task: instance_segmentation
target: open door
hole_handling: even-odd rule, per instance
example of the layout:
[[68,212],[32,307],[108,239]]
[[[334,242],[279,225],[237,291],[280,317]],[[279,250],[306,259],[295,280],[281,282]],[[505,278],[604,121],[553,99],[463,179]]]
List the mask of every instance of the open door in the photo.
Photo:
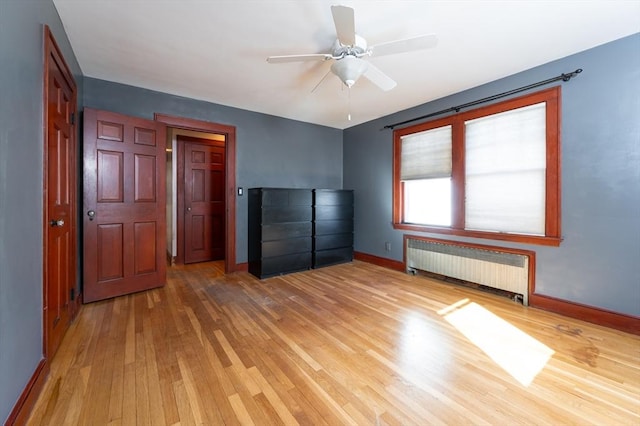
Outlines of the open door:
[[99,110],[84,109],[84,302],[90,302],[163,286],[166,280],[165,146],[165,125],[156,121],[147,120]]

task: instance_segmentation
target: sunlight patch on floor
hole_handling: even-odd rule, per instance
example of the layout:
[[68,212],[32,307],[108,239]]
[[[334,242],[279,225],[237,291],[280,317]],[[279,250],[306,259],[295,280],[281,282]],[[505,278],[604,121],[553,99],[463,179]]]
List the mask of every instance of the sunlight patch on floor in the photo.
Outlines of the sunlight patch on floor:
[[451,324],[502,368],[524,386],[529,386],[555,352],[550,348],[498,316],[474,302],[470,302],[466,299],[437,312]]
[[447,345],[443,344],[443,339],[429,323],[428,319],[421,314],[416,312],[409,312],[403,319],[403,325],[399,342],[399,363],[410,375],[421,368],[427,360],[447,359],[449,350]]

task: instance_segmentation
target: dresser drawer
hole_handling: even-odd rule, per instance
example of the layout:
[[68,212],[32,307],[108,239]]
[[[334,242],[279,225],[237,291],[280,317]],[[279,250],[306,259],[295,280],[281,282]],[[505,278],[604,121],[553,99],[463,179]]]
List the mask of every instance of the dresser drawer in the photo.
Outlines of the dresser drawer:
[[312,255],[310,251],[306,253],[300,253],[278,257],[264,258],[261,262],[260,270],[258,274],[260,279],[261,278],[278,275],[286,273],[311,269],[312,263]]
[[314,224],[315,235],[325,235],[334,234],[353,233],[353,220],[346,219],[344,220],[330,220],[316,221]]
[[318,206],[321,205],[353,205],[353,191],[349,190],[314,190],[314,205]]
[[291,238],[308,237],[312,235],[312,222],[295,222],[293,223],[280,223],[262,226],[262,241],[267,241],[287,239]]
[[353,217],[354,210],[352,205],[328,206],[324,206],[320,205],[314,207],[316,221],[325,220],[341,220],[352,219]]
[[336,249],[315,251],[313,255],[313,267],[315,268],[342,263],[351,262],[353,259],[353,249],[350,247],[346,248],[342,248]]
[[314,236],[314,250],[322,250],[338,248],[349,247],[353,246],[353,233],[344,233],[346,234],[318,235]]
[[262,207],[262,224],[284,223],[291,222],[311,222],[312,218],[312,209],[308,206],[292,206],[288,207]]
[[298,205],[311,206],[312,204],[312,191],[307,189],[272,189],[266,188],[261,190],[262,196],[262,206],[283,206],[281,207]]
[[296,238],[281,240],[263,242],[262,247],[262,257],[264,258],[280,256],[296,253],[311,252],[312,248],[312,237],[303,237],[301,238]]

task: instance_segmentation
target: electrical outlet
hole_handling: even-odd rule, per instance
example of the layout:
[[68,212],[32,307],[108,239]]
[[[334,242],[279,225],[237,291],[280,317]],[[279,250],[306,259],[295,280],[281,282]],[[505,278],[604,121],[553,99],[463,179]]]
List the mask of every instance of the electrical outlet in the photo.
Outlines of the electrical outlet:
[[391,251],[391,243],[389,242],[385,242],[385,251]]

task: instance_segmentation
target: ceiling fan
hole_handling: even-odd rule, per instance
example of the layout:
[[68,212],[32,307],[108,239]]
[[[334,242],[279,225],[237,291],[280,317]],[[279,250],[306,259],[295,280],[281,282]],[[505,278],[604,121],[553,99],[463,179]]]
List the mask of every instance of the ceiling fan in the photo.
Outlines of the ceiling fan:
[[369,46],[364,38],[356,34],[355,29],[354,9],[350,7],[337,5],[331,7],[332,14],[338,39],[334,43],[330,53],[271,56],[266,59],[270,63],[279,63],[309,61],[325,61],[330,60],[334,61],[329,71],[318,84],[319,85],[330,72],[339,77],[343,84],[350,88],[354,85],[359,78],[364,75],[370,81],[385,91],[391,90],[396,86],[396,82],[372,64],[362,58],[366,56],[381,56],[407,52],[435,47],[437,43],[437,37],[431,34],[387,42],[375,45]]

